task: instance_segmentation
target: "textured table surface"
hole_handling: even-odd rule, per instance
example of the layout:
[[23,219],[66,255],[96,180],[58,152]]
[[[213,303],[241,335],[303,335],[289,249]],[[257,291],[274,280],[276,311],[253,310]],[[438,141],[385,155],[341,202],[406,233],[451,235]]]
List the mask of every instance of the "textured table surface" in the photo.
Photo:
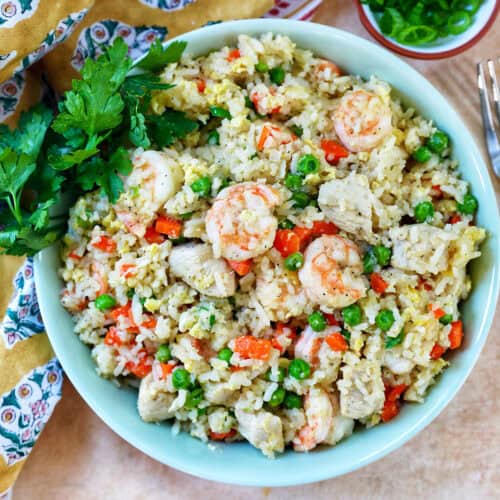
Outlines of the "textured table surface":
[[[304,486],[276,489],[239,487],[209,482],[183,474],[156,462],[132,447],[116,435],[92,412],[66,380],[63,397],[23,470],[14,491],[14,499],[128,500],[145,498],[149,500],[199,498],[205,500],[236,499],[347,498],[424,498],[457,499],[500,498],[500,378],[498,374],[500,351],[500,313],[499,308],[485,348],[472,374],[454,400],[427,429],[401,448],[378,462],[340,478]],[[445,95],[461,114],[484,151],[475,78],[475,61],[500,55],[500,19],[476,46],[461,55],[446,60],[425,62],[409,60],[410,64],[417,68]],[[314,20],[345,29],[366,38],[370,38],[360,23],[352,3],[347,0],[326,0]],[[496,193],[500,195],[500,183],[495,180]]]

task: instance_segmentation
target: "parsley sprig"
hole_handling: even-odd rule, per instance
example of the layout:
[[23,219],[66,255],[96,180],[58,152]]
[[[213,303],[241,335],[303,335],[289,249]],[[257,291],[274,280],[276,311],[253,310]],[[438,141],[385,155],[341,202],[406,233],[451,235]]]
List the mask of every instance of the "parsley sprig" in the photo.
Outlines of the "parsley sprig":
[[130,174],[132,167],[127,148],[134,147],[169,146],[198,127],[197,122],[189,119],[183,112],[168,109],[160,116],[150,113],[152,91],[171,89],[171,84],[163,83],[157,73],[167,64],[178,62],[186,46],[186,42],[174,42],[165,47],[158,40],[152,45],[147,55],[135,65],[128,55],[128,47],[120,37],[105,53],[95,60],[88,59],[83,66],[80,79],[72,81],[72,89],[66,92],[58,107],[57,117],[44,105],[38,105],[22,115],[16,130],[12,131],[5,125],[0,125],[0,253],[19,255],[32,255],[61,238],[65,231],[67,214],[54,215],[53,210],[62,190],[74,196],[98,188],[114,203],[123,191],[122,177]]

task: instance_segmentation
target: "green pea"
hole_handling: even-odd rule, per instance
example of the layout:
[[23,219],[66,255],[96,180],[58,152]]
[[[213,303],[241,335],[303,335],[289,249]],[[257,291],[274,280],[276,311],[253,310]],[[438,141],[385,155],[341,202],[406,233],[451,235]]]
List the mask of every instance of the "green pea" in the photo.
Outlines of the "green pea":
[[343,308],[341,313],[345,324],[349,326],[355,326],[361,323],[362,317],[361,307],[357,304],[352,304],[344,308]]
[[213,130],[208,134],[207,143],[207,144],[212,145],[219,145],[220,143],[220,135],[218,131],[217,130]]
[[306,193],[301,191],[297,191],[295,192],[294,192],[291,199],[294,201],[294,207],[302,209],[308,206],[310,199],[309,195]]
[[457,203],[457,209],[460,213],[468,215],[473,215],[477,211],[478,207],[478,202],[475,196],[469,193],[464,196],[463,203]]
[[383,331],[385,332],[389,330],[395,322],[395,318],[393,312],[387,309],[382,309],[376,316],[375,321],[376,325]]
[[274,391],[274,392],[271,397],[271,398],[268,403],[270,407],[276,407],[280,406],[283,402],[285,398],[286,393],[284,389],[280,387]]
[[271,81],[277,85],[281,85],[284,82],[285,78],[285,72],[283,68],[279,67],[276,67],[269,70],[269,74]]
[[434,215],[434,208],[432,202],[427,201],[417,204],[414,208],[414,212],[415,218],[417,222],[422,223],[428,221],[432,219]]
[[255,65],[255,69],[257,72],[264,73],[265,73],[269,71],[269,67],[268,66],[265,62],[261,61],[260,61]]
[[301,189],[303,182],[302,177],[298,175],[294,174],[288,174],[285,178],[285,185],[289,190],[293,191],[297,191]]
[[295,224],[291,221],[288,219],[283,219],[279,221],[278,226],[281,229],[293,229],[295,226]]
[[431,158],[432,154],[428,147],[424,146],[420,146],[419,148],[412,153],[412,156],[417,162],[422,163],[426,162]]
[[265,376],[266,380],[274,382],[283,382],[286,376],[286,371],[283,367],[279,367],[278,369],[278,373],[277,374],[273,374],[272,370],[270,369],[266,372]]
[[379,265],[384,266],[388,265],[390,261],[392,254],[392,250],[389,248],[382,245],[375,245],[377,246],[373,247],[373,252]]
[[297,125],[293,124],[288,128],[299,138],[302,137],[303,133],[303,128]]
[[377,264],[377,260],[372,250],[370,248],[370,250],[366,252],[363,258],[363,263],[364,273],[369,274],[371,274],[374,270],[375,265]]
[[230,119],[233,117],[232,116],[229,111],[221,107],[217,106],[211,106],[210,105],[209,110],[212,116],[221,118],[226,119]]
[[230,362],[230,360],[233,354],[233,351],[229,348],[227,347],[220,350],[217,355],[218,359],[225,361],[229,364]]
[[205,176],[198,179],[191,184],[191,189],[196,193],[203,197],[207,197],[211,195],[212,182],[209,177]]
[[286,268],[287,269],[291,271],[296,271],[302,267],[304,263],[304,258],[301,252],[296,252],[291,254],[285,258],[284,264]]
[[444,325],[447,325],[451,323],[453,319],[453,316],[450,314],[446,314],[439,318],[439,322]]
[[320,163],[319,159],[315,156],[311,154],[305,154],[299,158],[297,165],[297,171],[304,176],[315,173],[319,171]]
[[106,294],[102,294],[95,299],[95,304],[96,308],[102,311],[109,309],[115,306],[116,304],[116,300],[110,295]]
[[449,140],[448,136],[444,132],[437,130],[427,141],[427,147],[432,151],[436,153],[442,153],[444,149],[448,146]]
[[312,329],[317,332],[323,331],[326,328],[327,324],[326,318],[324,316],[320,311],[315,311],[308,316],[308,322]]
[[173,371],[172,377],[172,381],[173,385],[176,389],[187,389],[191,386],[191,382],[190,373],[186,369],[182,368],[178,368]]
[[304,360],[299,358],[292,360],[289,366],[289,375],[298,380],[303,380],[309,377],[311,372],[310,365]]
[[158,347],[158,349],[156,353],[156,358],[159,362],[164,363],[168,362],[172,357],[171,353],[171,349],[169,345],[167,344],[163,344]]
[[203,389],[201,387],[197,387],[188,393],[184,406],[187,409],[193,409],[195,408],[202,402],[204,395]]
[[289,409],[298,409],[302,407],[302,397],[299,395],[295,393],[291,392],[287,392],[284,399],[283,403],[286,408]]

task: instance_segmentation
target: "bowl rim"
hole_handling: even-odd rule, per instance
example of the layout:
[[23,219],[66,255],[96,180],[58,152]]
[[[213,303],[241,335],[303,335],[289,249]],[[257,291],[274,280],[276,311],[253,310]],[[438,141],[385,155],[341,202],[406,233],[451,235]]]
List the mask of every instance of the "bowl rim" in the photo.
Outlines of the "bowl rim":
[[394,43],[388,38],[378,31],[372,22],[366,14],[364,6],[360,0],[355,0],[356,5],[359,17],[364,27],[375,40],[391,50],[406,57],[425,60],[434,60],[448,58],[459,54],[467,50],[473,46],[483,38],[494,24],[500,8],[500,0],[495,0],[495,5],[487,21],[478,33],[473,37],[458,46],[451,49],[430,53],[418,51],[417,49],[408,49]]
[[[336,477],[358,469],[380,459],[401,446],[432,422],[450,402],[462,386],[475,365],[486,340],[492,323],[500,286],[500,265],[494,266],[488,293],[487,311],[480,323],[478,337],[470,347],[471,353],[466,366],[461,368],[461,378],[455,385],[446,387],[431,401],[426,401],[427,406],[425,414],[417,421],[406,426],[401,434],[396,435],[373,453],[365,454],[357,462],[335,463],[335,471],[328,460],[321,462],[322,467],[307,467],[306,471],[294,470],[292,474],[268,476],[264,482],[258,474],[248,474],[243,477],[231,475],[225,470],[207,464],[207,460],[197,460],[178,452],[160,453],[156,447],[148,441],[144,441],[120,419],[116,415],[83,377],[67,357],[64,336],[54,333],[59,330],[57,318],[47,312],[53,303],[53,296],[43,293],[45,283],[44,274],[49,276],[57,272],[44,265],[58,249],[55,245],[36,255],[34,261],[35,279],[40,309],[50,341],[68,377],[80,395],[106,425],[130,444],[156,460],[183,472],[206,479],[227,483],[252,486],[287,486],[310,483]],[[293,32],[307,31],[308,36],[322,36],[342,38],[356,46],[383,53],[394,65],[405,70],[409,78],[415,78],[439,97],[447,109],[460,123],[470,140],[470,148],[478,161],[479,182],[486,186],[487,193],[495,200],[488,170],[472,135],[464,123],[442,94],[418,72],[398,57],[373,43],[351,33],[328,26],[298,21],[269,19],[248,19],[227,22],[197,29],[168,40],[165,46],[175,40],[181,40],[193,33],[207,34],[209,30],[220,37],[221,45],[226,43],[228,37],[234,38],[239,33],[262,34],[268,32],[285,32],[293,39]],[[493,216],[500,228],[500,218],[497,205],[493,211]],[[500,242],[495,250],[500,254]],[[212,452],[206,446],[207,454]]]

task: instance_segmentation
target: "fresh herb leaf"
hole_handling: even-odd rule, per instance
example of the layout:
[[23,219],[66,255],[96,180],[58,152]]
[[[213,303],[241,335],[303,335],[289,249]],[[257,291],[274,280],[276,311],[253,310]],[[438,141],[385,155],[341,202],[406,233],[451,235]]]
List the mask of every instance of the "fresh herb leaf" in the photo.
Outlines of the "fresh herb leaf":
[[150,124],[149,128],[153,141],[160,147],[164,147],[172,145],[175,139],[183,138],[188,134],[198,129],[198,123],[195,121],[188,118],[184,112],[168,109],[161,115],[148,115],[147,119]]
[[166,47],[164,47],[161,41],[157,39],[151,46],[149,52],[143,59],[138,62],[137,67],[155,72],[163,68],[165,65],[179,61],[188,43],[184,41],[175,41],[171,43]]

